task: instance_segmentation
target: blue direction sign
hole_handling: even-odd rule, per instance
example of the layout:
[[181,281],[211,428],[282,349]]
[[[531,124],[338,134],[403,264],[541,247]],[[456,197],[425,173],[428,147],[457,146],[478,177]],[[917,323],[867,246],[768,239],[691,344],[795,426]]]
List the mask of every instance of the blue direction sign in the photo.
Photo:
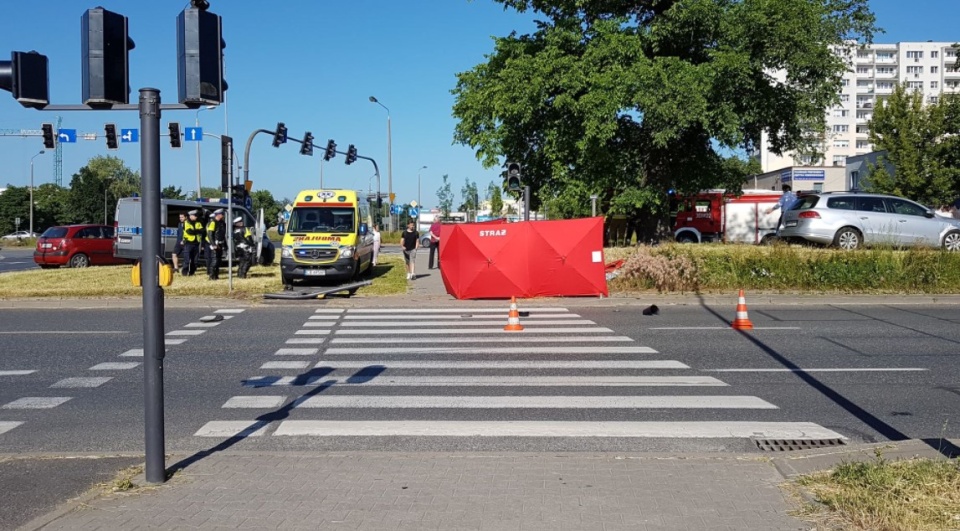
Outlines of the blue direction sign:
[[134,143],[138,142],[139,135],[138,134],[138,129],[121,129],[120,140],[123,143]]
[[202,141],[203,134],[202,127],[184,127],[184,141]]
[[398,205],[391,205],[390,210],[390,214],[399,214],[400,212],[400,206]]
[[412,217],[417,217],[419,214],[419,208],[415,207],[413,207],[409,209],[409,215]]
[[75,129],[58,129],[58,141],[62,143],[75,143],[77,137]]

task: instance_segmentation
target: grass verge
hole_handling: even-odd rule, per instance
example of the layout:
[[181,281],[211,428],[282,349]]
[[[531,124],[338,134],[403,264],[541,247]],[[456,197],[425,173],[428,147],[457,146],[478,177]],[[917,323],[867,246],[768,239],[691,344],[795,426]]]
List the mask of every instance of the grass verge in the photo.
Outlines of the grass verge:
[[798,516],[821,523],[831,529],[890,531],[935,531],[960,529],[960,460],[932,459],[918,459],[902,461],[887,461],[879,454],[874,461],[841,464],[835,470],[798,478],[799,485],[812,493],[820,505],[809,504]]
[[[140,295],[141,289],[130,284],[131,266],[102,266],[79,269],[64,268],[48,270],[32,270],[0,274],[0,299],[31,298],[102,298],[123,297]],[[282,286],[278,265],[264,267],[252,267],[247,279],[234,278],[232,294],[228,290],[226,269],[221,269],[220,281],[209,281],[202,270],[192,277],[174,276],[173,285],[164,289],[166,296],[190,298],[203,297],[229,297],[239,299],[260,299],[264,293],[282,291]],[[374,269],[372,285],[360,289],[356,296],[383,296],[404,294],[408,289],[401,257],[381,256],[381,264]]]

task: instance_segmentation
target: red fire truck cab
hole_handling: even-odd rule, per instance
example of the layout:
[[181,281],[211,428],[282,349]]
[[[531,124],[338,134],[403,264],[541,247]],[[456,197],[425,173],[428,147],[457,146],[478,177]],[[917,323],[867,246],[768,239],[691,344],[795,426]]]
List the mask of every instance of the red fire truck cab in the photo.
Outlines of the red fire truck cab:
[[777,210],[767,213],[772,207],[776,206],[782,192],[766,190],[743,190],[740,196],[724,190],[708,190],[689,197],[680,197],[674,229],[676,242],[687,243],[719,242],[756,244],[767,243],[775,236],[781,212]]

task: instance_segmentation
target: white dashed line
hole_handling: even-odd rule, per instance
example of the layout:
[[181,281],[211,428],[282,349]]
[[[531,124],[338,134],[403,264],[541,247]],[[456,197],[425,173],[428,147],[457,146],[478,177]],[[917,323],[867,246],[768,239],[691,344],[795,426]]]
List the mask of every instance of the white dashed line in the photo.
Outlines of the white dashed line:
[[522,334],[597,333],[612,333],[612,329],[597,326],[597,327],[527,327],[523,331],[515,332],[505,332],[503,327],[493,328],[467,329],[469,328],[445,329],[410,328],[378,329],[341,329],[336,331],[336,335],[458,335],[465,336],[475,334],[499,334],[505,337]]
[[70,400],[73,397],[24,397],[9,403],[2,406],[2,409],[48,409],[56,407]]
[[297,330],[294,335],[325,335],[330,333],[330,330]]
[[182,344],[187,341],[187,339],[181,338],[182,339],[177,339],[165,338],[165,345],[168,346],[174,345],[178,345]]
[[224,321],[216,321],[214,322],[195,322],[189,323],[184,327],[189,328],[211,328],[217,326]]
[[101,386],[112,379],[112,377],[74,377],[63,379],[50,386],[52,388],[93,388]]
[[317,348],[281,348],[276,351],[275,355],[314,355],[318,353],[319,349]]
[[313,315],[315,316],[311,316],[307,319],[312,320],[339,320],[341,316],[337,315]]
[[127,370],[135,368],[141,364],[140,362],[104,362],[106,363],[101,363],[89,368],[88,370]]
[[[410,320],[382,321],[355,321],[345,322],[340,326],[353,328],[366,327],[388,327],[395,326],[399,327],[408,326],[454,326],[458,327],[463,326],[484,326],[507,325],[507,318],[495,320],[463,320],[455,322],[443,321],[414,321]],[[532,325],[550,326],[555,325],[565,326],[576,325],[592,325],[597,323],[589,320],[580,320],[576,319],[564,320],[525,320],[521,319],[521,324],[525,326]]]
[[338,323],[332,322],[315,322],[309,321],[303,324],[304,327],[331,327],[336,325]]
[[319,314],[339,314],[343,313],[343,309],[316,309],[314,313]]
[[221,408],[280,408],[286,400],[286,396],[233,396]]
[[[441,346],[437,347],[402,347],[388,348],[386,352],[400,354],[455,353],[494,354],[646,354],[657,354],[658,352],[650,347],[638,346],[607,347],[601,346],[553,347],[475,347]],[[376,350],[360,347],[335,347],[326,349],[325,354],[333,355],[354,354],[368,354],[376,352],[385,352],[382,349]]]
[[[625,336],[564,336],[538,337],[521,334],[517,335],[506,335],[500,338],[490,337],[470,337],[469,342],[473,344],[484,343],[558,343],[562,344],[606,342],[635,342],[632,338]],[[333,338],[330,343],[337,344],[411,344],[427,345],[451,343],[463,344],[464,340],[460,338],[436,337],[424,338],[393,337],[389,338],[364,337],[360,338]]]
[[772,404],[754,396],[361,396],[339,395],[317,395],[297,400],[295,408],[339,408],[362,409],[376,408],[389,409],[560,409],[778,409]]
[[260,421],[211,421],[206,424],[193,435],[203,437],[237,437],[260,436],[264,435],[269,424],[268,422]]
[[289,339],[284,342],[287,344],[320,344],[324,342],[326,338],[292,338],[294,339]]
[[166,335],[171,336],[197,336],[202,334],[207,330],[177,330],[166,333]]
[[680,387],[699,386],[721,387],[727,384],[715,378],[698,376],[385,376],[375,375],[368,377],[354,377],[339,379],[322,376],[255,376],[243,381],[243,385],[249,387],[268,387],[302,385],[304,386],[325,385],[356,387],[518,387],[540,386],[563,387],[661,387],[676,386]]
[[0,376],[17,376],[28,375],[36,372],[36,370],[0,370]]
[[214,313],[221,314],[237,314],[241,313],[245,311],[244,309],[219,309],[214,312]]
[[0,421],[0,435],[1,435],[23,424],[23,422],[15,421]]
[[264,369],[306,369],[311,363],[307,361],[272,361],[270,362],[266,362],[259,368]]
[[496,361],[492,360],[488,361],[431,360],[417,361],[349,360],[345,361],[336,360],[332,361],[322,361],[316,364],[315,368],[358,369],[370,367],[383,367],[387,369],[566,369],[589,370],[632,370],[655,369],[689,369],[689,366],[678,361],[668,360],[620,360],[600,361],[596,360],[580,361]]
[[[507,313],[509,308],[438,308],[430,309],[416,308],[400,309],[394,308],[392,309],[350,309],[349,314],[417,314],[446,313],[468,314],[481,313]],[[544,308],[540,307],[528,308],[518,307],[518,311],[531,312],[556,313],[568,312],[566,308]]]

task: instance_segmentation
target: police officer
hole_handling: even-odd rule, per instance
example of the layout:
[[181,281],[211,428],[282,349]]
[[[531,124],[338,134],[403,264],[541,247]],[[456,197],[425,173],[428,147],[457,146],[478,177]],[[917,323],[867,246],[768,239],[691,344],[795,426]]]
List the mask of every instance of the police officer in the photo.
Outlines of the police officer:
[[184,222],[183,249],[183,263],[181,273],[185,276],[190,276],[195,274],[198,258],[199,250],[202,243],[204,231],[203,225],[198,219],[199,210],[192,210],[188,212],[188,220]]
[[207,272],[209,280],[217,280],[219,277],[219,265],[222,258],[225,245],[225,224],[223,219],[224,213],[223,209],[219,209],[213,212],[213,217],[207,225],[206,236],[206,251]]
[[233,237],[234,247],[238,264],[238,278],[245,278],[252,264],[254,255],[254,241],[250,230],[244,226],[244,222],[242,216],[238,216],[233,221]]

